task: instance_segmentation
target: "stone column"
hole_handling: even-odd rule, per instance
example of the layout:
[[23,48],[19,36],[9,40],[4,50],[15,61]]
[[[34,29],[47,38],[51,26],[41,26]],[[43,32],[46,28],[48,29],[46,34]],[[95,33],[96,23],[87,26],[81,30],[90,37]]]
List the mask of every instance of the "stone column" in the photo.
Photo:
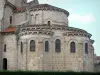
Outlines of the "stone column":
[[28,43],[27,45],[27,39],[23,41],[23,49],[22,56],[22,60],[23,70],[27,70],[27,47]]
[[37,45],[38,49],[38,58],[37,56],[38,62],[38,68],[41,72],[43,69],[43,53],[44,49],[43,40],[41,37],[39,40],[38,38],[38,47]]
[[83,64],[84,58],[84,54],[83,43],[82,42],[78,43],[78,49],[79,53],[78,51],[79,56],[78,60],[79,58],[78,63],[79,61],[78,65],[79,63],[79,71],[83,71],[84,69],[84,64],[83,66],[84,62]]

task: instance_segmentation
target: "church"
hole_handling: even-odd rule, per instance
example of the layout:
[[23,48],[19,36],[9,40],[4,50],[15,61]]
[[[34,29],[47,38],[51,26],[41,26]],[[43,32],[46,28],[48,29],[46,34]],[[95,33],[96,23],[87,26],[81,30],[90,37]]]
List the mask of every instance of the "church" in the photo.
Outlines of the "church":
[[94,40],[90,39],[92,35],[86,31],[85,30],[73,27],[70,27],[69,23],[68,22],[68,16],[70,15],[68,11],[61,8],[57,7],[47,4],[39,4],[38,0],[34,0],[30,2],[27,2],[27,0],[0,0],[0,70],[9,70],[13,71],[14,70],[33,71],[73,71],[78,72],[82,71],[93,72],[94,70],[94,48],[93,46]]

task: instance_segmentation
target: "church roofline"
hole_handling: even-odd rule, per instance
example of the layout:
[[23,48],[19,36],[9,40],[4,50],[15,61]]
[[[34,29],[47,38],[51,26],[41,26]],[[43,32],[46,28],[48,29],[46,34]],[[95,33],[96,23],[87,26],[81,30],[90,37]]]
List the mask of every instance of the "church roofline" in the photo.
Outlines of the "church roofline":
[[52,12],[52,10],[56,11],[63,12],[68,16],[69,16],[69,12],[68,11],[61,8],[56,7],[48,4],[40,4],[36,5],[30,8],[30,10],[36,11],[37,9],[37,11],[40,10],[51,10]]
[[11,3],[7,0],[5,0],[5,5],[7,5],[11,7],[11,8],[15,10],[16,8],[16,6]]

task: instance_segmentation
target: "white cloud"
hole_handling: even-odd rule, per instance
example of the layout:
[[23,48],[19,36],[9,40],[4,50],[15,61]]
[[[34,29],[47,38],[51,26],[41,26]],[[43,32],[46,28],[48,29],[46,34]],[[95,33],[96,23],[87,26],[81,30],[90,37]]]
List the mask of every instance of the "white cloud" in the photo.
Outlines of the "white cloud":
[[54,0],[39,0],[39,3],[43,4],[44,3],[52,3],[50,2]]
[[[38,0],[40,4],[42,4],[47,3],[47,4],[52,2],[54,0]],[[31,1],[33,0],[28,0],[28,2]]]
[[82,15],[74,13],[75,14],[71,14],[69,17],[69,21],[71,22],[75,21],[78,22],[87,23],[91,23],[95,21],[95,18],[93,14],[91,13],[90,13],[86,15]]
[[73,10],[74,9],[70,8],[66,10],[69,12],[72,12]]

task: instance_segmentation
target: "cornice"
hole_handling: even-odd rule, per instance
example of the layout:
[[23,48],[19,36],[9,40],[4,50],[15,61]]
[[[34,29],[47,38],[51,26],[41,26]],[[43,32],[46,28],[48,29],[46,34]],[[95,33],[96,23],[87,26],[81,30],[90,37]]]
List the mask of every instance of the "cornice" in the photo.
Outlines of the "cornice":
[[92,35],[87,32],[84,30],[78,28],[70,27],[64,25],[60,26],[62,25],[55,25],[49,26],[46,24],[42,25],[29,25],[25,26],[25,25],[20,26],[20,32],[18,33],[23,32],[27,32],[25,31],[30,32],[39,31],[43,32],[50,31],[54,30],[53,31],[55,30],[64,31],[63,35],[66,36],[80,36],[84,37],[82,36],[86,37],[91,38]]
[[47,10],[54,11],[63,12],[68,16],[69,16],[69,12],[61,8],[56,7],[48,4],[40,4],[36,5],[30,8],[30,11],[35,11],[44,10],[49,11]]

